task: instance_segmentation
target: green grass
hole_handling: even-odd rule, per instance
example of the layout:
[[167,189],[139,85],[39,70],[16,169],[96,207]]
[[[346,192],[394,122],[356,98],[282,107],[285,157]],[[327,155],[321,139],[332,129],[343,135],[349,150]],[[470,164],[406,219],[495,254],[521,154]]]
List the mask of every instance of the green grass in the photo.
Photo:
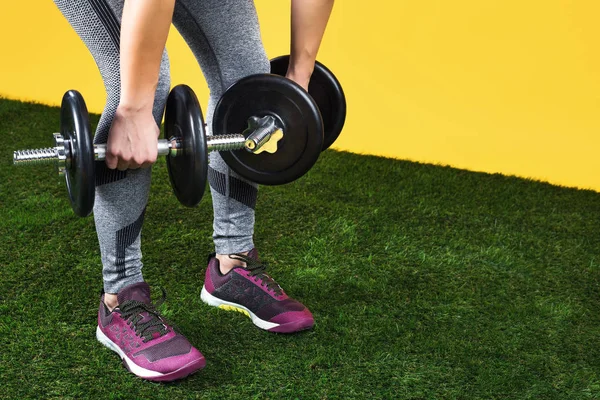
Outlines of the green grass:
[[200,300],[206,256],[212,249],[212,208],[209,194],[196,209],[181,208],[170,191],[164,160],[156,165],[143,235],[145,279],[154,287],[165,286],[170,296],[162,310],[208,358],[206,369],[173,385],[144,382],[125,372],[116,355],[96,342],[94,335],[101,269],[93,218],[77,219],[68,205],[64,183],[51,167],[12,167],[12,151],[19,148],[47,147],[58,125],[59,111],[54,108],[1,100],[0,113],[0,398],[126,398],[213,398],[326,399],[349,398],[458,399],[600,399],[600,317],[600,193],[563,188],[526,180],[327,150],[306,177],[283,187],[261,187],[257,209],[256,241],[263,257],[270,261],[270,271],[288,292],[309,306],[316,318],[316,329],[296,335],[279,335],[257,330],[245,316],[207,307]]

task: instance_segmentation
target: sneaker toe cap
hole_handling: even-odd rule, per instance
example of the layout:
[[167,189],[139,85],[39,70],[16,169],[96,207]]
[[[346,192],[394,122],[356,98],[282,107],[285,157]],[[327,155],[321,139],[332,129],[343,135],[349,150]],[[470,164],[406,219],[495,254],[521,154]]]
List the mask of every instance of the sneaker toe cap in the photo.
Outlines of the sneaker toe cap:
[[301,311],[290,311],[282,313],[270,319],[271,320],[268,321],[279,325],[268,330],[272,332],[291,333],[312,328],[315,323],[313,315],[307,308]]
[[[133,360],[136,364],[145,369],[166,375],[179,375],[178,372],[188,375],[193,372],[205,366],[205,360],[201,352],[194,347],[182,336],[178,335],[178,338],[170,343],[165,343],[154,347],[134,354]],[[177,380],[177,377],[172,378]]]

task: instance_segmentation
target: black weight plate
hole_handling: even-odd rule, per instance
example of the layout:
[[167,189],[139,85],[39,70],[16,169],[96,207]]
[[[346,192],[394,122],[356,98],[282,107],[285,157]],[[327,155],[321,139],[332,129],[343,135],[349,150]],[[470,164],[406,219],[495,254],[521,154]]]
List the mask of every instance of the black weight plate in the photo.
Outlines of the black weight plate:
[[65,176],[71,205],[76,215],[83,217],[90,215],[93,209],[95,196],[95,166],[93,144],[88,112],[84,99],[79,92],[72,90],[65,93],[63,97],[61,107],[60,132],[64,139],[66,144],[71,143],[67,148],[69,154],[70,162],[65,169]]
[[277,151],[273,154],[265,152],[256,154],[243,150],[221,152],[223,159],[235,172],[249,180],[263,185],[276,185],[288,183],[301,177],[313,166],[319,157],[323,142],[323,129],[322,120],[316,103],[300,86],[289,80],[276,75],[258,74],[241,79],[229,88],[221,98],[216,106],[213,121],[213,135],[240,133],[247,129],[249,117],[273,116],[284,132],[284,136],[278,143]]
[[167,156],[167,166],[172,188],[178,200],[185,206],[194,207],[201,201],[206,188],[208,165],[208,157],[206,137],[201,109],[197,97],[190,87],[183,85],[177,85],[169,94],[166,107],[165,118],[165,138],[180,137],[182,142],[182,148],[176,156]]
[[[317,104],[322,116],[324,128],[324,142],[323,151],[332,145],[340,134],[344,125],[346,116],[346,99],[341,85],[333,73],[320,62],[316,61],[314,70],[309,83],[308,91]],[[271,62],[271,73],[283,76],[285,76],[287,72],[289,61],[289,55],[274,58]]]

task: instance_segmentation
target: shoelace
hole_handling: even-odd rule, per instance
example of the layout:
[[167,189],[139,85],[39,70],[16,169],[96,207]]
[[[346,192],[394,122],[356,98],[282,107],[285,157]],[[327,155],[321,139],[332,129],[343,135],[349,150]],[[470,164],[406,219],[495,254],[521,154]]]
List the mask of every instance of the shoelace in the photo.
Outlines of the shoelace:
[[283,295],[283,290],[275,280],[265,273],[267,267],[267,263],[258,261],[254,259],[243,254],[236,253],[228,256],[232,259],[242,261],[246,263],[246,268],[249,272],[249,276],[258,278],[267,288],[268,290],[273,292],[277,295]]
[[[154,333],[158,333],[159,337],[167,334],[169,330],[166,325],[166,323],[160,315],[156,308],[162,304],[167,296],[163,288],[163,296],[156,306],[135,300],[128,300],[119,305],[120,313],[122,318],[127,321],[127,324],[135,331],[138,336],[143,338],[144,343],[150,340],[154,337]],[[146,317],[147,321],[143,323],[139,322]],[[148,316],[143,316],[144,312]]]

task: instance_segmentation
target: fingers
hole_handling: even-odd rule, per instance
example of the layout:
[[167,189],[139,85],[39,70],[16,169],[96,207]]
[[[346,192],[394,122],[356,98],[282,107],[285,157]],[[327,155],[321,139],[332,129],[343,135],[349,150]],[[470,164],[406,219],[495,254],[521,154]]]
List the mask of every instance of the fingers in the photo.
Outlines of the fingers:
[[116,169],[123,171],[130,169],[136,169],[149,167],[156,162],[158,151],[158,136],[160,131],[153,117],[151,110],[148,112],[135,112],[123,111],[117,109],[107,140],[105,162],[109,169]]
[[132,160],[123,159],[119,159],[117,166],[117,170],[124,171],[128,169],[138,169],[140,165]]
[[107,149],[106,157],[105,160],[106,164],[109,169],[116,169],[120,171],[124,171],[128,169],[135,169],[139,168],[139,164],[135,162],[129,157],[124,157],[118,152],[113,152]]
[[106,152],[105,159],[105,163],[109,169],[113,170],[117,168],[118,164],[118,157],[111,153],[107,150]]
[[145,154],[138,154],[134,156],[130,154],[125,156],[122,152],[112,152],[107,150],[105,161],[108,168],[111,169],[117,169],[121,171],[124,171],[128,169],[150,168],[156,161],[157,157],[157,151],[156,151]]
[[157,158],[157,152],[155,152],[153,158],[152,155],[146,160],[139,163],[139,167],[137,168],[148,168],[150,167],[156,162]]

